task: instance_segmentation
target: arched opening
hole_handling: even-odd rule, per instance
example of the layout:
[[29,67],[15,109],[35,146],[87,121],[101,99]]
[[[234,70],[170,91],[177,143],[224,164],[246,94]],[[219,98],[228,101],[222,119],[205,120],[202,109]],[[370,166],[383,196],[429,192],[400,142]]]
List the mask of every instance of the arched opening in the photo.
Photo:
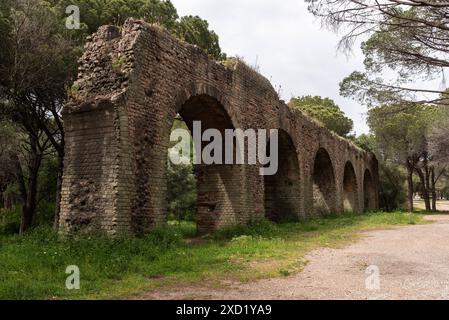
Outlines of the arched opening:
[[[193,141],[186,141],[182,147],[191,149],[184,162],[178,163],[172,160],[172,156],[180,154],[180,146],[178,141],[170,141],[169,148],[167,166],[167,186],[168,208],[168,215],[169,220],[186,221],[196,221],[197,202],[197,182],[195,168],[193,163],[194,149]],[[190,130],[182,117],[177,113],[172,125],[171,132],[181,129],[185,131],[185,136],[191,140],[192,136]]]
[[376,209],[376,194],[373,181],[372,176],[368,168],[365,172],[364,177],[364,207],[365,211]]
[[352,163],[348,161],[345,166],[344,172],[343,187],[343,205],[344,211],[353,212],[357,210],[358,206],[357,207],[358,201],[358,196],[357,189],[358,191],[357,181],[354,169]]
[[300,178],[299,165],[296,150],[289,134],[282,130],[279,130],[278,145],[278,171],[273,175],[268,175],[264,177],[265,187],[265,214],[267,218],[275,222],[297,220],[300,214]]
[[336,193],[335,184],[334,172],[331,160],[329,154],[325,149],[321,148],[317,152],[314,163],[313,176],[313,208],[314,214],[319,215],[328,214],[335,211],[336,207],[335,198]]
[[[200,133],[201,137],[206,129],[217,129],[222,135],[218,145],[222,150],[215,149],[210,153],[214,156],[217,151],[222,152],[221,163],[203,164],[194,164],[183,168],[179,168],[173,176],[173,165],[168,162],[168,188],[168,207],[172,214],[175,209],[190,220],[195,220],[199,234],[204,234],[212,231],[227,223],[234,223],[242,192],[241,190],[242,174],[241,165],[224,165],[225,153],[225,129],[234,129],[232,121],[224,108],[219,101],[207,95],[196,95],[185,102],[179,110],[174,122],[173,130],[178,122],[178,127],[185,127],[194,135],[194,122],[201,123]],[[215,141],[216,137],[212,137],[209,142],[201,142],[201,151],[210,143]],[[195,152],[195,148],[192,144],[191,148],[192,152],[191,156],[193,160],[193,153],[200,160],[202,155]],[[188,192],[183,188],[188,188]]]

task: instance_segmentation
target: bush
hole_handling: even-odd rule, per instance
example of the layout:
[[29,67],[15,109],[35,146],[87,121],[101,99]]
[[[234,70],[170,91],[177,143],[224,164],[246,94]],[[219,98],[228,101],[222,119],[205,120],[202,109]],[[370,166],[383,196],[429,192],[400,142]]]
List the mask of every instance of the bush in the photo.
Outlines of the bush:
[[380,208],[385,211],[390,212],[402,207],[406,200],[407,191],[405,182],[406,182],[405,172],[398,165],[390,163],[381,163],[380,168],[380,175],[379,179],[380,187],[379,197],[380,203]]
[[164,248],[170,248],[180,244],[182,240],[183,236],[182,232],[178,229],[169,227],[164,227],[155,230],[145,236],[145,240],[149,242],[150,244]]
[[278,226],[274,223],[265,219],[258,220],[252,221],[246,225],[238,225],[226,227],[219,230],[212,235],[213,240],[224,240],[239,239],[243,239],[247,237],[258,237],[263,236],[268,237],[275,234],[278,230]]
[[19,205],[15,206],[11,209],[0,209],[0,234],[5,235],[17,234],[19,232],[21,217],[21,209]]
[[36,211],[36,215],[34,223],[35,226],[50,226],[50,228],[53,224],[55,209],[56,204],[53,202],[45,201],[45,200],[40,202],[38,206]]
[[174,219],[181,220],[194,221],[196,214],[196,202],[197,198],[196,181],[192,165],[176,165],[169,163],[168,166],[168,189],[169,213]]

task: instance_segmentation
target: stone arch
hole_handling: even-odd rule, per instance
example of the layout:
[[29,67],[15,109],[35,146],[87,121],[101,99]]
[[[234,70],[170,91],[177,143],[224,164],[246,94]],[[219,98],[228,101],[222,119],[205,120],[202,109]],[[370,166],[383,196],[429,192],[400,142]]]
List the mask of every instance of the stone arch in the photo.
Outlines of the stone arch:
[[324,148],[320,148],[316,154],[313,166],[313,208],[314,214],[318,215],[331,213],[336,211],[336,188],[334,171],[331,159],[328,152]]
[[364,175],[363,189],[364,191],[364,209],[365,211],[372,210],[376,208],[376,192],[374,186],[374,181],[371,172],[367,169],[366,168]]
[[221,109],[225,112],[231,123],[232,121],[233,128],[243,128],[240,123],[232,109],[226,95],[223,94],[221,90],[214,86],[210,84],[202,82],[191,82],[178,92],[175,98],[174,104],[175,106],[175,113],[173,116],[180,112],[186,104],[191,99],[199,96],[208,97],[214,100],[219,104]]
[[[341,209],[342,190],[340,181],[344,164],[334,160],[332,167],[329,157],[318,155],[315,164],[313,160],[316,145],[325,145],[328,150],[332,150],[332,160],[350,158],[357,171],[361,192],[363,188],[364,169],[369,169],[374,187],[374,192],[378,192],[378,167],[374,157],[357,149],[318,125],[298,111],[291,112],[287,105],[281,101],[267,79],[239,62],[224,65],[211,60],[205,52],[174,38],[170,34],[139,20],[128,19],[120,31],[112,26],[103,26],[88,42],[81,61],[77,89],[63,109],[66,145],[62,186],[60,228],[62,232],[87,227],[113,234],[133,232],[138,233],[149,231],[166,223],[166,175],[168,138],[174,117],[181,112],[185,118],[197,119],[205,116],[207,121],[220,121],[226,127],[264,129],[276,127],[288,128],[303,142],[295,147],[305,152],[298,153],[301,171],[310,176],[301,176],[301,191],[306,198],[301,199],[301,208],[312,208],[312,182],[316,182],[316,189],[326,210]],[[226,167],[200,176],[199,183],[206,189],[197,199],[205,211],[201,230],[210,231],[225,225],[245,223],[264,216],[264,179],[259,174],[259,166],[251,165]],[[120,70],[115,70],[114,60],[117,56],[124,59]],[[359,193],[359,209],[363,206],[362,192]],[[205,112],[196,114],[198,104]],[[377,207],[377,193],[373,198]]]
[[343,182],[343,205],[344,211],[349,211],[354,212],[358,210],[358,186],[355,171],[352,164],[349,160],[345,165],[344,171]]
[[[195,167],[195,174],[197,182],[197,210],[196,217],[198,233],[204,234],[214,230],[224,225],[234,223],[238,217],[241,197],[243,193],[242,188],[243,171],[241,165],[209,164],[197,164]],[[222,144],[223,156],[222,160],[224,164],[224,136],[225,129],[235,129],[234,123],[223,103],[215,97],[221,97],[210,87],[195,87],[195,94],[187,95],[189,97],[182,103],[177,103],[175,110],[183,119],[192,134],[194,121],[201,121],[201,134],[208,129],[216,129],[220,131],[223,137]],[[209,143],[203,143],[202,148]]]
[[279,130],[278,143],[278,169],[275,175],[264,175],[265,192],[264,196],[265,202],[265,214],[268,219],[276,222],[288,220],[297,220],[300,215],[300,167],[297,155],[296,149],[290,135],[285,130]]

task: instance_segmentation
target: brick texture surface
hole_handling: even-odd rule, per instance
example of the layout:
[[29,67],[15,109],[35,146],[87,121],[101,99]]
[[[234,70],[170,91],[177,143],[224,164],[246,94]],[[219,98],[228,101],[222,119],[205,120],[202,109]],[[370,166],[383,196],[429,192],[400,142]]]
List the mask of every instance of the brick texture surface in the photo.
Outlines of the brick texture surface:
[[212,60],[201,49],[178,40],[160,27],[147,24],[139,20],[129,19],[121,30],[111,26],[103,26],[89,39],[80,62],[79,77],[71,91],[72,99],[63,112],[66,129],[66,148],[61,206],[60,229],[64,232],[85,228],[104,231],[111,234],[124,233],[142,233],[167,222],[167,197],[166,166],[170,132],[175,116],[179,113],[190,128],[194,120],[202,120],[203,129],[215,128],[221,131],[228,128],[279,129],[280,168],[276,175],[267,178],[259,175],[259,165],[199,165],[197,169],[198,195],[197,223],[200,233],[206,233],[227,225],[244,223],[264,216],[276,221],[286,218],[303,218],[311,215],[348,210],[359,212],[378,207],[378,172],[377,161],[373,155],[363,151],[314,122],[297,110],[292,110],[278,96],[268,80],[237,59],[221,63]]

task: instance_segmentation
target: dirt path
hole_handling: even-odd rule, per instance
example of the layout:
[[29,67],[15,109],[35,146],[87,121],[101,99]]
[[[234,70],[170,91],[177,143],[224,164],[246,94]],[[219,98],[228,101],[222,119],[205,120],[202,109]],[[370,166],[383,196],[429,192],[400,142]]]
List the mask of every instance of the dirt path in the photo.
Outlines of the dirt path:
[[[400,227],[394,229],[365,232],[361,240],[342,249],[333,249],[325,248],[312,251],[307,257],[309,263],[301,273],[289,277],[268,279],[246,284],[234,283],[222,289],[194,286],[160,290],[142,295],[139,299],[449,299],[449,215],[434,215],[426,217],[435,222],[431,224]],[[372,289],[367,289],[366,280],[370,275],[366,273],[368,266],[378,266],[379,274],[380,288],[376,290],[376,282],[369,281]]]
[[[442,211],[449,211],[449,201],[447,200],[438,200],[437,203],[437,210]],[[414,199],[414,207],[420,209],[425,210],[425,205],[424,200],[420,199]]]

